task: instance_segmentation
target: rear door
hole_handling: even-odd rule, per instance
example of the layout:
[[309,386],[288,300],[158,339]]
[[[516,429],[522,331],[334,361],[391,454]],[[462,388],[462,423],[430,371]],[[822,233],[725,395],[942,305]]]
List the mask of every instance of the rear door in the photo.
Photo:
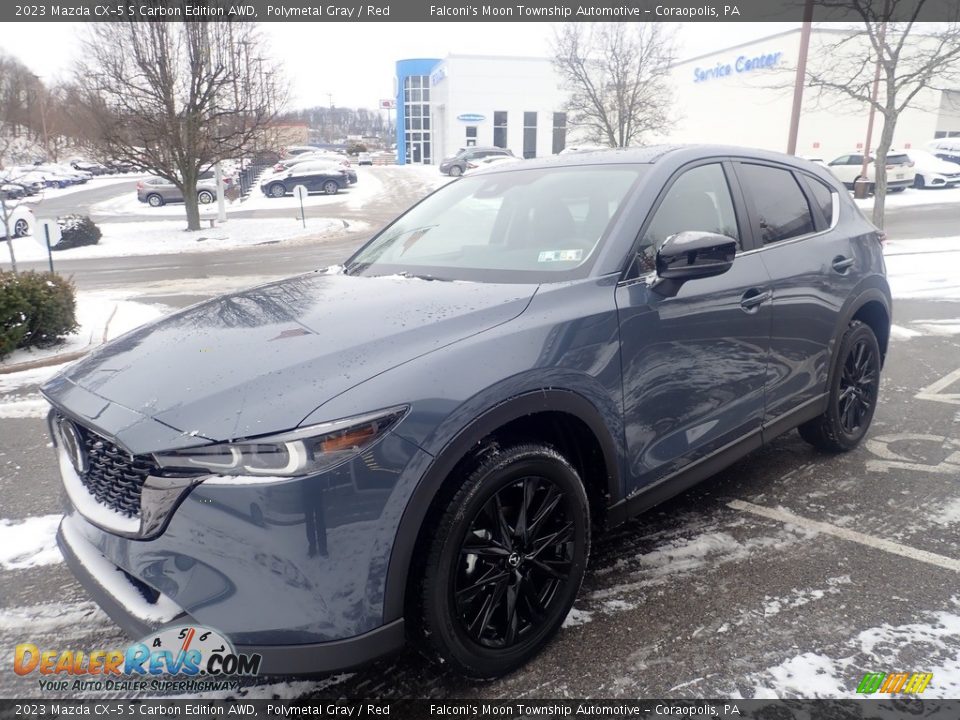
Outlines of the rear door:
[[[769,278],[761,258],[752,249],[751,230],[729,164],[715,159],[685,166],[670,179],[640,231],[635,271],[618,286],[616,293],[621,338],[625,433],[629,468],[626,493],[631,494],[743,438],[759,446],[771,313]],[[719,276],[687,281],[674,297],[664,297],[653,290],[656,251],[668,236],[687,230],[710,231],[735,238],[740,248],[731,269]]]
[[756,253],[762,260],[771,279],[773,295],[770,354],[767,375],[765,425],[788,420],[792,413],[816,416],[827,386],[833,343],[840,311],[864,270],[852,242],[836,228],[840,205],[834,189],[812,175],[779,164],[744,160],[735,164],[759,246]]

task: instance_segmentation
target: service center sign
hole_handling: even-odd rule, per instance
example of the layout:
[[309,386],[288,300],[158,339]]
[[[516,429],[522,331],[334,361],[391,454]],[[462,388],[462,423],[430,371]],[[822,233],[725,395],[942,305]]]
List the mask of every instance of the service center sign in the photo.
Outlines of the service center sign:
[[779,65],[783,52],[774,52],[757,55],[752,57],[744,55],[738,56],[733,63],[726,63],[718,62],[714,67],[706,68],[694,67],[694,83],[700,83],[734,74],[748,73],[763,69],[770,69]]

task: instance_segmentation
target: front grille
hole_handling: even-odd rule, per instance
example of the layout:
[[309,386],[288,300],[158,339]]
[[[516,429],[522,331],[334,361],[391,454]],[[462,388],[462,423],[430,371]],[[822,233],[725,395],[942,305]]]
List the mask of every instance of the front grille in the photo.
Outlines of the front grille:
[[79,475],[83,484],[96,500],[116,512],[131,518],[139,518],[141,507],[140,501],[142,488],[147,477],[153,469],[151,463],[142,458],[133,457],[105,438],[84,427],[76,425],[78,431],[87,455],[88,470]]

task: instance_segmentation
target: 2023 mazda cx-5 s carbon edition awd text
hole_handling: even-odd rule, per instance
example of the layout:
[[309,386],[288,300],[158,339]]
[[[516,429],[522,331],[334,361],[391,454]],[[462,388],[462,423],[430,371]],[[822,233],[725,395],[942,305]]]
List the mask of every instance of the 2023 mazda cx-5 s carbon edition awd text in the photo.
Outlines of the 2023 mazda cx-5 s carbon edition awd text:
[[549,642],[572,606],[587,564],[591,535],[667,499],[793,427],[814,446],[831,451],[851,450],[865,436],[874,412],[892,313],[879,232],[861,216],[841,184],[822,167],[784,155],[729,147],[689,146],[583,153],[506,165],[452,182],[415,205],[371,239],[340,268],[313,272],[201,303],[124,335],[81,360],[44,386],[68,503],[57,539],[73,572],[109,614],[130,633],[184,620],[214,626],[245,652],[260,652],[265,673],[334,670],[363,663],[411,640],[468,676],[492,677],[518,667]]

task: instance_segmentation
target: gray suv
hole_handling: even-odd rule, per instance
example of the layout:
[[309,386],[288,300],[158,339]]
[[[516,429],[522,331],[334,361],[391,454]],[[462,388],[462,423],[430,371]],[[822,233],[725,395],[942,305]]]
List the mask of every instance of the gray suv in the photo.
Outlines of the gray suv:
[[[142,637],[159,625],[213,625],[243,652],[260,653],[266,673],[334,671],[364,663],[409,642],[471,677],[489,678],[514,670],[541,650],[559,629],[578,595],[594,535],[662,502],[793,429],[815,447],[831,452],[852,451],[867,434],[877,402],[892,313],[880,236],[827,168],[783,154],[731,147],[689,146],[578,153],[499,166],[449,183],[391,222],[340,267],[311,272],[198,304],[119,337],[70,366],[43,387],[67,501],[57,540],[72,571],[107,613],[129,632]],[[782,462],[820,462],[814,454]]]
[[469,161],[494,156],[513,156],[513,152],[508,149],[496,147],[471,147],[462,149],[454,156],[443,159],[439,166],[440,173],[456,177],[461,175],[465,172]]
[[[153,176],[137,183],[136,187],[138,200],[154,207],[159,207],[171,202],[183,202],[184,198],[180,189],[170,181],[164,178]],[[197,184],[197,199],[200,204],[210,204],[216,200],[216,184],[214,179],[200,179]]]

